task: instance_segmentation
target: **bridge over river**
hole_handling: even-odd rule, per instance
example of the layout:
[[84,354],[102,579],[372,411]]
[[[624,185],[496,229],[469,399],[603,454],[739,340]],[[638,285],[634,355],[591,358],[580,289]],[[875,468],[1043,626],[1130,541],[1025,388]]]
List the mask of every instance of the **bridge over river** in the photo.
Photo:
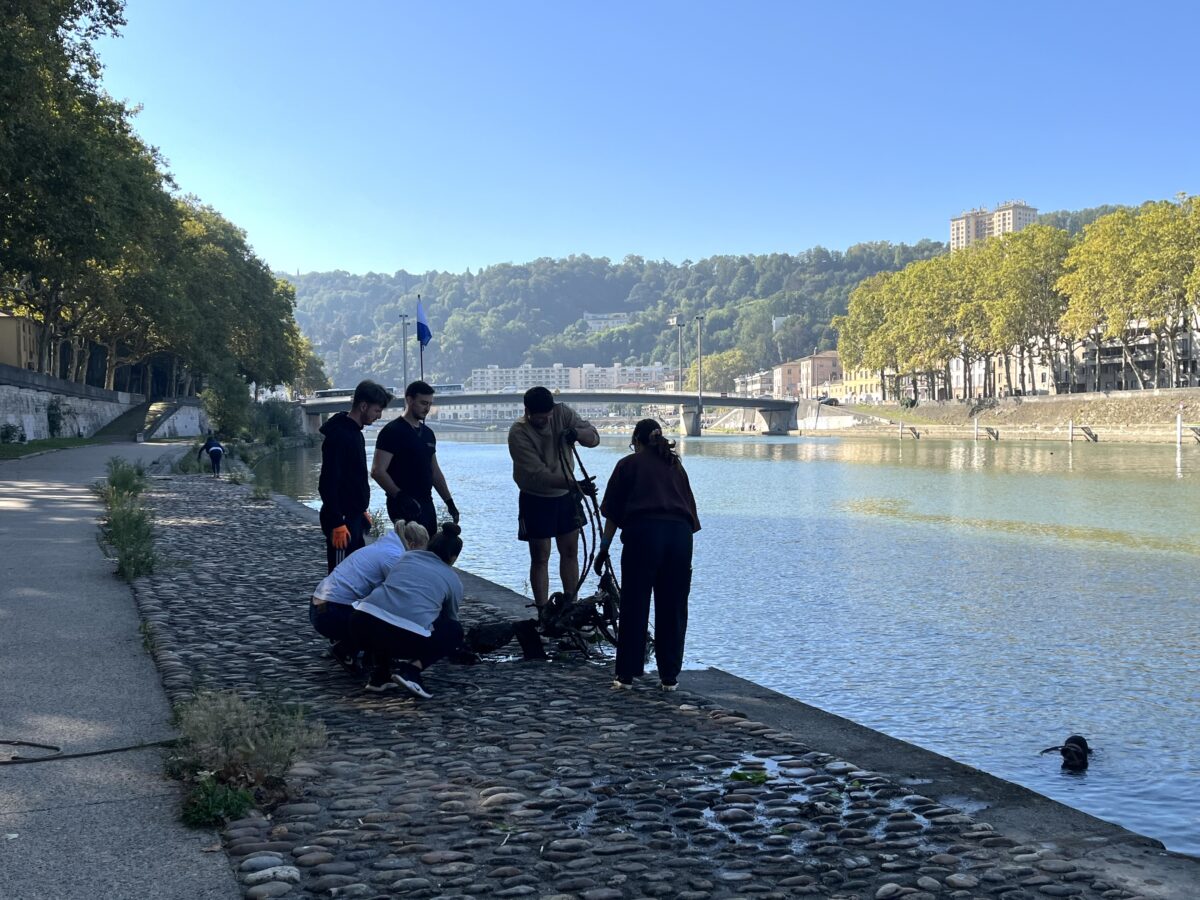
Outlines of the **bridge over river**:
[[[598,391],[578,390],[556,391],[555,398],[570,405],[593,404],[615,404],[645,406],[679,406],[682,432],[689,436],[698,436],[701,430],[701,412],[703,408],[754,409],[761,421],[760,434],[784,434],[797,427],[797,411],[801,402],[814,405],[815,401],[800,401],[781,399],[736,397],[710,394],[699,396],[687,393],[609,390]],[[435,399],[436,405],[441,407],[471,405],[511,405],[520,400],[521,392],[466,392],[462,393],[437,393]],[[352,390],[348,388],[344,393],[311,398],[300,402],[306,415],[316,418],[346,409]]]

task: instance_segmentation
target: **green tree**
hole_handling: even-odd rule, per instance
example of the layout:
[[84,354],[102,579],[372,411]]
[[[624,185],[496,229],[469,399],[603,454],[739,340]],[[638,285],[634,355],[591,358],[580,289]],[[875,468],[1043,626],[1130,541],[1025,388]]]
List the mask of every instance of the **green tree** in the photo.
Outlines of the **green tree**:
[[[733,391],[736,377],[752,372],[749,358],[742,350],[736,348],[729,350],[703,356],[704,393]],[[685,377],[685,390],[693,391],[697,389],[699,372],[697,364],[694,359]]]
[[1114,340],[1120,345],[1125,370],[1130,370],[1141,388],[1147,387],[1145,376],[1132,357],[1132,344],[1137,321],[1143,318],[1144,309],[1139,307],[1136,263],[1140,252],[1137,213],[1124,209],[1098,219],[1086,228],[1082,240],[1073,245],[1066,258],[1064,272],[1056,286],[1069,300],[1060,322],[1061,331],[1076,339],[1091,338],[1095,343],[1097,378],[1099,382],[1103,340]]
[[217,431],[233,438],[248,429],[250,422],[252,401],[247,383],[233,366],[232,360],[227,360],[224,364],[209,374],[207,386],[199,395],[204,409]]

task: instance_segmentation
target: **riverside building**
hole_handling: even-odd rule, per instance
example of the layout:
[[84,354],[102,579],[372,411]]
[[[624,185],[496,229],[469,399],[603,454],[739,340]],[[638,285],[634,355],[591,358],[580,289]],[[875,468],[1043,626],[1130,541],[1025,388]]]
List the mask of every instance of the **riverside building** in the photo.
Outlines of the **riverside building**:
[[[591,363],[576,367],[555,363],[548,366],[523,365],[514,367],[489,366],[473,369],[465,388],[468,393],[478,392],[511,395],[511,402],[449,406],[437,411],[437,417],[444,421],[511,421],[523,414],[522,395],[530,388],[541,384],[553,392],[629,390],[661,391],[667,379],[669,367],[660,363],[641,365],[614,364],[610,366],[601,366]],[[607,417],[610,404],[579,404],[567,396],[562,398],[585,417]]]

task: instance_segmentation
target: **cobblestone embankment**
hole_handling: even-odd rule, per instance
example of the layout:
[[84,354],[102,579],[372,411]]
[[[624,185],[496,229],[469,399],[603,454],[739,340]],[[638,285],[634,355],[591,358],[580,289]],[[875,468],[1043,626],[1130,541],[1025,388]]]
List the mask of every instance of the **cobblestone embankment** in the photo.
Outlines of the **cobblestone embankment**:
[[[434,700],[370,694],[322,654],[324,642],[307,626],[306,603],[324,568],[319,532],[280,504],[249,502],[249,489],[202,477],[156,478],[146,498],[156,512],[158,545],[166,560],[159,573],[135,584],[139,607],[154,627],[155,653],[169,697],[179,702],[198,689],[228,689],[308,704],[328,728],[329,745],[294,766],[289,778],[291,800],[269,814],[231,823],[223,833],[224,846],[248,897],[567,898],[621,900],[648,897],[699,900],[740,896],[926,900],[1171,897],[1143,878],[1137,885],[1050,845],[1017,842],[986,824],[853,763],[805,745],[799,735],[758,722],[685,691],[669,695],[646,689],[612,693],[608,668],[580,661],[522,663],[496,658],[470,668],[441,663],[425,679]],[[469,586],[464,619],[494,616]]]

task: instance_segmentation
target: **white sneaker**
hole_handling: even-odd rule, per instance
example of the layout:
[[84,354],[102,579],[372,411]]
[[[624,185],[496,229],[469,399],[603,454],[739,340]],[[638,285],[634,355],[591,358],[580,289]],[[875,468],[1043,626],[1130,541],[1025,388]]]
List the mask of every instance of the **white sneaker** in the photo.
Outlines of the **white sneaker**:
[[668,692],[673,692],[678,690],[678,683],[669,683],[661,682],[659,686],[661,691]]
[[632,690],[633,686],[632,682],[626,682],[619,679],[614,679],[611,685],[612,690]]
[[420,672],[414,665],[401,665],[391,676],[392,682],[407,689],[411,694],[424,699],[431,699],[432,695],[424,686],[421,679]]

